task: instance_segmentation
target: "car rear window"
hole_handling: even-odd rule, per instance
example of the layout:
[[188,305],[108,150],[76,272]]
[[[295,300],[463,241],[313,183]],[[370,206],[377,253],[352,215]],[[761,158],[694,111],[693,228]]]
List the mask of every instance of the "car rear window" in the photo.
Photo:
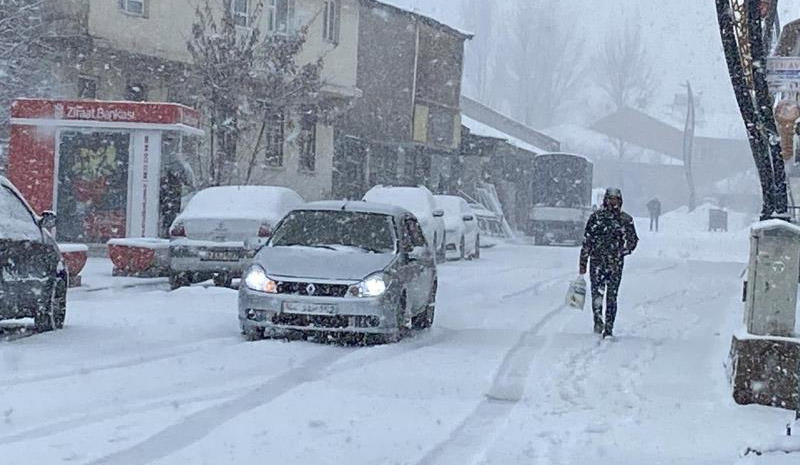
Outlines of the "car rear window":
[[33,217],[28,209],[16,195],[9,189],[4,186],[0,188],[0,239],[11,240],[19,240],[40,241],[42,238],[41,232]]
[[380,253],[393,253],[396,248],[393,217],[384,214],[340,211],[309,211],[293,211],[287,216],[274,233],[271,242],[272,246],[341,247],[350,247],[369,252]]

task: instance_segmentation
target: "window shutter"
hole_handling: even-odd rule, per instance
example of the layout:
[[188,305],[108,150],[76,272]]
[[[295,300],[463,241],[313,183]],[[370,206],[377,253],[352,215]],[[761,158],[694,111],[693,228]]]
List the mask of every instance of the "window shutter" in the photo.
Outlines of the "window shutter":
[[295,31],[295,0],[286,0],[287,2],[287,35],[292,35]]
[[329,40],[328,34],[330,2],[326,1],[324,3],[323,26],[323,40]]
[[341,17],[342,19],[341,13],[342,9],[341,8],[341,0],[336,0],[335,4],[334,17],[334,29],[333,34],[334,32],[333,40],[334,44],[338,44],[340,40],[340,35]]

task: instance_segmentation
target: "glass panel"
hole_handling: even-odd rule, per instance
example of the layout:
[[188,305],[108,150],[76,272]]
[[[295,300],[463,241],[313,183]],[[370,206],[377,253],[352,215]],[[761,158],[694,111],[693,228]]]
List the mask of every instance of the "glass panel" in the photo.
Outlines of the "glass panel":
[[289,214],[276,231],[271,242],[271,246],[305,246],[309,247],[338,246],[357,248],[367,252],[386,253],[392,253],[395,249],[395,238],[392,217],[386,215],[367,213],[328,211],[300,211]]
[[57,204],[58,222],[57,233],[60,241],[71,242],[100,243],[112,238],[125,236],[128,181],[128,169],[130,142],[130,134],[126,132],[101,132],[85,133],[74,131],[61,133],[59,148],[59,167]]

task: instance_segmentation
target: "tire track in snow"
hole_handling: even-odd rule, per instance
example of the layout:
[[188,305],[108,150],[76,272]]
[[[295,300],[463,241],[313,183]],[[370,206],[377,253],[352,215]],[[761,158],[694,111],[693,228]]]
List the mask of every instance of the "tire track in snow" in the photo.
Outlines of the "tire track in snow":
[[537,296],[541,290],[552,285],[562,282],[575,274],[573,273],[564,273],[551,278],[536,282],[532,285],[522,289],[502,296],[502,300],[506,300],[531,293]]
[[[550,311],[537,321],[535,325],[521,335],[516,343],[506,354],[493,380],[492,385],[482,401],[472,411],[450,434],[448,438],[436,445],[418,461],[418,465],[432,465],[441,464],[445,465],[475,463],[494,440],[494,436],[502,431],[501,424],[506,421],[510,414],[522,399],[534,354],[541,349],[541,345],[537,346],[536,339],[542,329],[559,314],[563,312],[563,305]],[[544,282],[539,285],[544,286],[548,282]]]
[[[234,340],[232,337],[219,337],[177,346],[171,346],[171,350],[166,350],[151,354],[94,365],[26,376],[8,379],[0,380],[0,387],[8,387],[66,378],[74,376],[85,376],[91,374],[115,369],[128,368],[158,362],[191,354],[197,354],[198,350],[209,349],[216,350],[219,346],[218,342]],[[212,347],[207,347],[209,343],[213,343]]]
[[[211,431],[244,412],[268,404],[277,398],[307,383],[317,381],[329,376],[361,368],[365,366],[399,357],[415,351],[441,343],[453,335],[453,331],[439,329],[432,333],[428,332],[410,337],[397,344],[370,348],[360,348],[352,352],[339,347],[311,358],[268,381],[227,388],[217,392],[176,398],[167,396],[161,399],[120,408],[111,409],[40,426],[0,438],[0,445],[39,439],[120,417],[183,404],[219,400],[223,402],[197,412],[162,430],[142,442],[94,461],[90,464],[142,464],[154,461],[184,448],[208,435]],[[344,359],[367,350],[387,348],[387,350],[366,360],[356,360],[349,362]],[[250,380],[264,376],[259,374],[245,379]],[[336,365],[340,360],[345,360],[340,366]]]

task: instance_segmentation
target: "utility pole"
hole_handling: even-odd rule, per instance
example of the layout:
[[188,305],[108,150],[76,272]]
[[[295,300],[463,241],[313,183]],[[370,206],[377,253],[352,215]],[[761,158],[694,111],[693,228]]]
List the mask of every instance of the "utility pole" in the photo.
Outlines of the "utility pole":
[[696,122],[696,112],[694,96],[690,82],[687,81],[685,85],[687,92],[687,108],[685,125],[684,130],[683,155],[684,169],[688,187],[689,193],[688,207],[690,212],[694,211],[696,207],[696,190],[693,175],[693,150]]

